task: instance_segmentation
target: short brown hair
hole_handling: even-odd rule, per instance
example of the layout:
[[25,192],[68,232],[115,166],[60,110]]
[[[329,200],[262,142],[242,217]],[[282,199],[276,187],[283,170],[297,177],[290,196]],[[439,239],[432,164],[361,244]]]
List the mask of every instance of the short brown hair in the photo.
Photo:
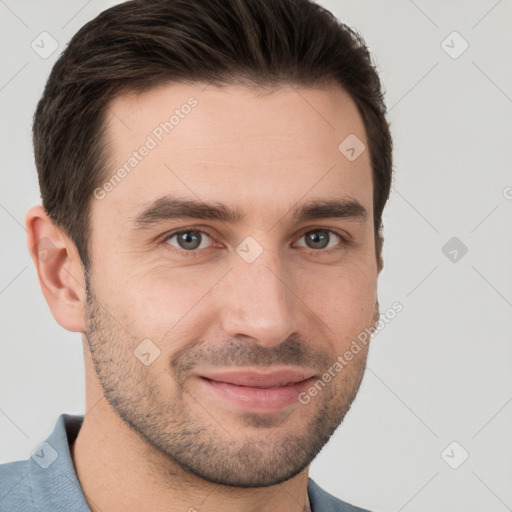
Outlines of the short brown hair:
[[339,84],[351,97],[357,106],[365,126],[373,173],[373,194],[376,255],[380,263],[382,247],[382,212],[389,196],[392,177],[392,144],[380,80],[363,39],[358,33],[339,21],[327,10],[309,0],[132,0],[110,8],[82,27],[71,40],[53,67],[34,117],[33,140],[43,206],[56,225],[61,226],[75,244],[85,269],[89,269],[90,208],[94,189],[106,180],[109,172],[105,137],[105,123],[109,102],[125,91],[143,92],[156,86],[174,82],[203,82],[215,84],[240,83],[251,86],[272,88],[284,84],[311,86],[332,82]]

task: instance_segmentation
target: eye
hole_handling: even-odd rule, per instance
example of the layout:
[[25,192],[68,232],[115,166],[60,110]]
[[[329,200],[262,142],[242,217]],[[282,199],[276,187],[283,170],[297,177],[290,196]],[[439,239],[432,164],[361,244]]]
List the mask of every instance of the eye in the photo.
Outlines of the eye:
[[[189,252],[201,249],[204,249],[208,247],[208,241],[212,240],[210,236],[204,231],[195,229],[191,230],[189,229],[170,234],[164,241],[170,245],[175,246],[179,251]],[[173,243],[174,238],[176,243]]]
[[[170,249],[185,257],[192,256],[198,256],[201,250],[206,250],[213,247],[216,242],[205,230],[197,229],[183,229],[167,235],[162,241],[168,246],[172,246]],[[340,250],[347,243],[347,239],[340,234],[328,229],[322,228],[306,231],[295,245],[297,247],[303,247],[312,255],[323,255]],[[304,239],[304,244],[299,241]]]
[[[314,229],[316,230],[311,230],[305,233],[301,236],[301,239],[304,239],[306,245],[302,245],[298,242],[296,246],[300,246],[315,250],[321,250],[330,249],[336,246],[339,241],[345,242],[345,240],[342,236],[330,230],[326,229]],[[334,244],[331,244],[334,236]]]

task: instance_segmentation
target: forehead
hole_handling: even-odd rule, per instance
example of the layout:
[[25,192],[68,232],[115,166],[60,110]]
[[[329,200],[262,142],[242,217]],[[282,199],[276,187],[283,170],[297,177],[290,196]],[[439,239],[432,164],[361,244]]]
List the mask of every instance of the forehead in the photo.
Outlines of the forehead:
[[100,184],[103,198],[93,202],[93,216],[115,211],[118,218],[126,221],[143,205],[168,193],[205,201],[220,201],[242,210],[258,209],[259,216],[275,216],[301,200],[324,199],[345,196],[355,198],[371,212],[372,182],[369,152],[364,150],[357,159],[349,159],[339,146],[344,140],[361,145],[355,149],[368,147],[363,122],[354,102],[340,87],[306,88],[288,85],[274,90],[252,89],[242,86],[228,85],[221,87],[204,84],[170,84],[139,94],[127,94],[112,100],[107,113],[107,134],[109,146],[109,178]]

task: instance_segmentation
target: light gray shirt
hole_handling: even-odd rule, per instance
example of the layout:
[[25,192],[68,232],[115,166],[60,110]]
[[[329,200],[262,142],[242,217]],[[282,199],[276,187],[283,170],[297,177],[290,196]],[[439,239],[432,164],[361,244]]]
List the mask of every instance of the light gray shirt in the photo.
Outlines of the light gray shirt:
[[[59,511],[72,512],[90,512],[88,505],[76,474],[70,452],[70,445],[76,438],[83,421],[83,416],[60,414],[52,434],[33,451],[30,459],[0,465],[0,512],[55,512]],[[312,512],[369,512],[362,509],[343,502],[322,489],[310,478],[308,484],[308,493]]]

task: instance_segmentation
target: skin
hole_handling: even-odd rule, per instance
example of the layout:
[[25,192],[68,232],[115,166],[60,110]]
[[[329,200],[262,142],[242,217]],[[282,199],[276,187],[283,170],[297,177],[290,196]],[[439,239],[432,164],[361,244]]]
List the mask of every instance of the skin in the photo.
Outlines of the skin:
[[[295,366],[321,375],[346,351],[358,334],[378,321],[377,280],[380,270],[375,253],[372,201],[372,176],[368,150],[351,162],[337,149],[340,142],[353,133],[368,146],[361,117],[349,96],[336,85],[313,88],[284,86],[268,92],[231,84],[223,88],[199,84],[170,84],[141,94],[118,97],[109,106],[108,123],[112,174],[168,115],[193,96],[199,103],[104,199],[92,198],[90,251],[92,266],[86,279],[74,244],[48,217],[41,205],[30,208],[26,218],[29,248],[48,238],[55,247],[51,259],[33,256],[42,290],[56,321],[70,331],[82,333],[86,375],[86,415],[71,455],[82,487],[92,511],[219,511],[308,511],[307,484],[309,464],[340,423],[357,393],[367,358],[366,347],[306,405],[296,402],[275,412],[250,412],[206,391],[196,372],[229,367],[268,369]],[[247,218],[237,224],[208,219],[171,219],[138,231],[129,222],[146,203],[171,192],[185,198],[221,202],[240,209]],[[287,215],[297,203],[342,197],[356,199],[369,211],[367,220],[328,218],[299,223]],[[194,256],[183,256],[177,238],[168,238],[171,231],[201,229],[207,232]],[[262,247],[262,254],[249,264],[235,250],[248,235]],[[151,365],[143,365],[133,352],[145,338],[161,351]],[[321,229],[332,230],[328,250],[308,247],[304,234]],[[348,235],[348,243],[335,236]]]

